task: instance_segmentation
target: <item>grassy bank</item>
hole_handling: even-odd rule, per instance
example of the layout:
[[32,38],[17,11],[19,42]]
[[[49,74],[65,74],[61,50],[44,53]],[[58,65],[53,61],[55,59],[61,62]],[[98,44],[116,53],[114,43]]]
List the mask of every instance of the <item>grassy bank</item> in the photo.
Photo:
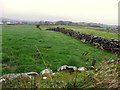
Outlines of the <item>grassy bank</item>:
[[54,89],[59,88],[69,88],[86,89],[84,88],[89,89],[105,89],[105,90],[109,88],[110,89],[120,88],[119,87],[119,81],[120,77],[119,79],[118,75],[119,77],[118,72],[119,64],[110,64],[106,65],[101,65],[94,67],[97,69],[95,70],[94,70],[83,72],[78,71],[74,72],[71,74],[67,71],[63,71],[55,73],[55,75],[50,74],[48,75],[43,75],[48,77],[46,78],[48,79],[43,79],[43,77],[39,75],[37,75],[37,76],[30,79],[31,78],[23,79],[19,79],[11,80],[7,81],[2,84],[3,86],[3,88],[56,88]]

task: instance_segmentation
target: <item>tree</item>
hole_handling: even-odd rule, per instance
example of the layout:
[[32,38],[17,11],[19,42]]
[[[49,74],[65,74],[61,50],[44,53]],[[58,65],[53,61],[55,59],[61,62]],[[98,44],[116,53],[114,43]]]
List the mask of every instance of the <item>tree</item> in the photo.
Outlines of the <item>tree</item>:
[[40,25],[36,25],[37,28],[39,28],[39,30],[43,30],[40,28]]

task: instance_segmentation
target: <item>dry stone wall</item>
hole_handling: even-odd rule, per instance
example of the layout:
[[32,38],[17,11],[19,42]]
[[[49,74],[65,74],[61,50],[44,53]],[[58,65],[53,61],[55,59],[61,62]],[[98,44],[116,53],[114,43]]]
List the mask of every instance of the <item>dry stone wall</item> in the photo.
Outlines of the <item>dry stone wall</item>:
[[75,30],[67,29],[58,27],[56,28],[50,28],[45,30],[48,30],[55,31],[63,33],[77,39],[81,40],[83,42],[90,43],[99,47],[99,48],[107,50],[115,53],[120,54],[120,47],[119,49],[120,45],[120,40],[112,39],[108,39],[96,36],[90,34],[86,34],[74,31]]

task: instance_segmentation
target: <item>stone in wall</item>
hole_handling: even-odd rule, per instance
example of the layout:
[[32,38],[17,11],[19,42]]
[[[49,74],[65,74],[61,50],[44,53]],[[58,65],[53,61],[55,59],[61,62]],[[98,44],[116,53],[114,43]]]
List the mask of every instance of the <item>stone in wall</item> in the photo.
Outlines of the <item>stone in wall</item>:
[[120,54],[120,48],[119,50],[120,44],[120,40],[112,39],[106,39],[101,37],[95,36],[88,34],[86,34],[74,31],[75,30],[67,29],[58,27],[56,28],[50,28],[45,30],[50,30],[54,31],[61,32],[74,38],[81,40],[83,42],[90,43],[94,45],[96,44],[100,45],[101,49],[105,49],[105,50]]

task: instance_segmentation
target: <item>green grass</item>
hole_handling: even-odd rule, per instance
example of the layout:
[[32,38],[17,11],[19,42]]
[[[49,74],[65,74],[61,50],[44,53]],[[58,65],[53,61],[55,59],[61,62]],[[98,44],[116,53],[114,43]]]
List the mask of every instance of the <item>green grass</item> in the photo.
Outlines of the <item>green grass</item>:
[[[2,84],[3,89],[6,88],[82,88],[80,89],[84,88],[88,88],[86,89],[93,88],[99,89],[106,88],[119,88],[119,81],[120,77],[117,76],[119,76],[117,69],[118,68],[120,68],[119,64],[109,64],[107,65],[101,65],[94,67],[97,69],[95,70],[90,70],[92,71],[87,70],[87,72],[84,72],[76,71],[70,74],[68,71],[63,71],[55,73],[55,75],[49,74],[45,74],[42,76],[38,75],[34,78],[28,79],[30,78],[23,79],[25,78],[20,78],[12,80],[9,80],[3,83]],[[45,76],[48,78],[45,80],[41,77],[43,77]]]
[[[82,33],[87,33],[98,36],[110,39],[111,38],[117,39],[120,40],[119,36],[118,38],[118,33],[114,33],[101,31],[93,30],[96,29],[102,29],[100,28],[92,27],[92,28],[81,26],[66,26],[62,25],[58,27],[63,27],[69,29],[70,29],[81,32]],[[53,26],[56,27],[58,26]]]
[[[93,58],[95,58],[97,60],[97,64],[98,64],[103,60],[110,60],[119,58],[116,55],[116,54],[108,52],[108,51],[98,49],[93,46],[92,45],[83,43],[78,40],[74,39],[59,32],[49,31],[45,31],[45,29],[51,27],[49,26],[42,26],[40,27],[44,30],[41,31],[34,26],[30,25],[24,26],[26,25],[21,25],[9,26],[5,25],[7,26],[3,26],[2,39],[3,39],[2,46],[2,61],[4,65],[3,72],[3,74],[12,73],[12,72],[16,73],[21,72],[29,72],[34,71],[39,72],[44,69],[45,69],[45,65],[44,65],[40,55],[38,52],[36,47],[34,46],[37,46],[41,54],[45,61],[51,69],[55,71],[56,69],[62,65],[66,65],[64,64],[70,65],[74,65],[79,67],[82,66],[89,67],[91,64]],[[88,52],[88,55],[86,56],[81,55],[86,52]],[[35,68],[34,61],[36,60],[36,66]]]

